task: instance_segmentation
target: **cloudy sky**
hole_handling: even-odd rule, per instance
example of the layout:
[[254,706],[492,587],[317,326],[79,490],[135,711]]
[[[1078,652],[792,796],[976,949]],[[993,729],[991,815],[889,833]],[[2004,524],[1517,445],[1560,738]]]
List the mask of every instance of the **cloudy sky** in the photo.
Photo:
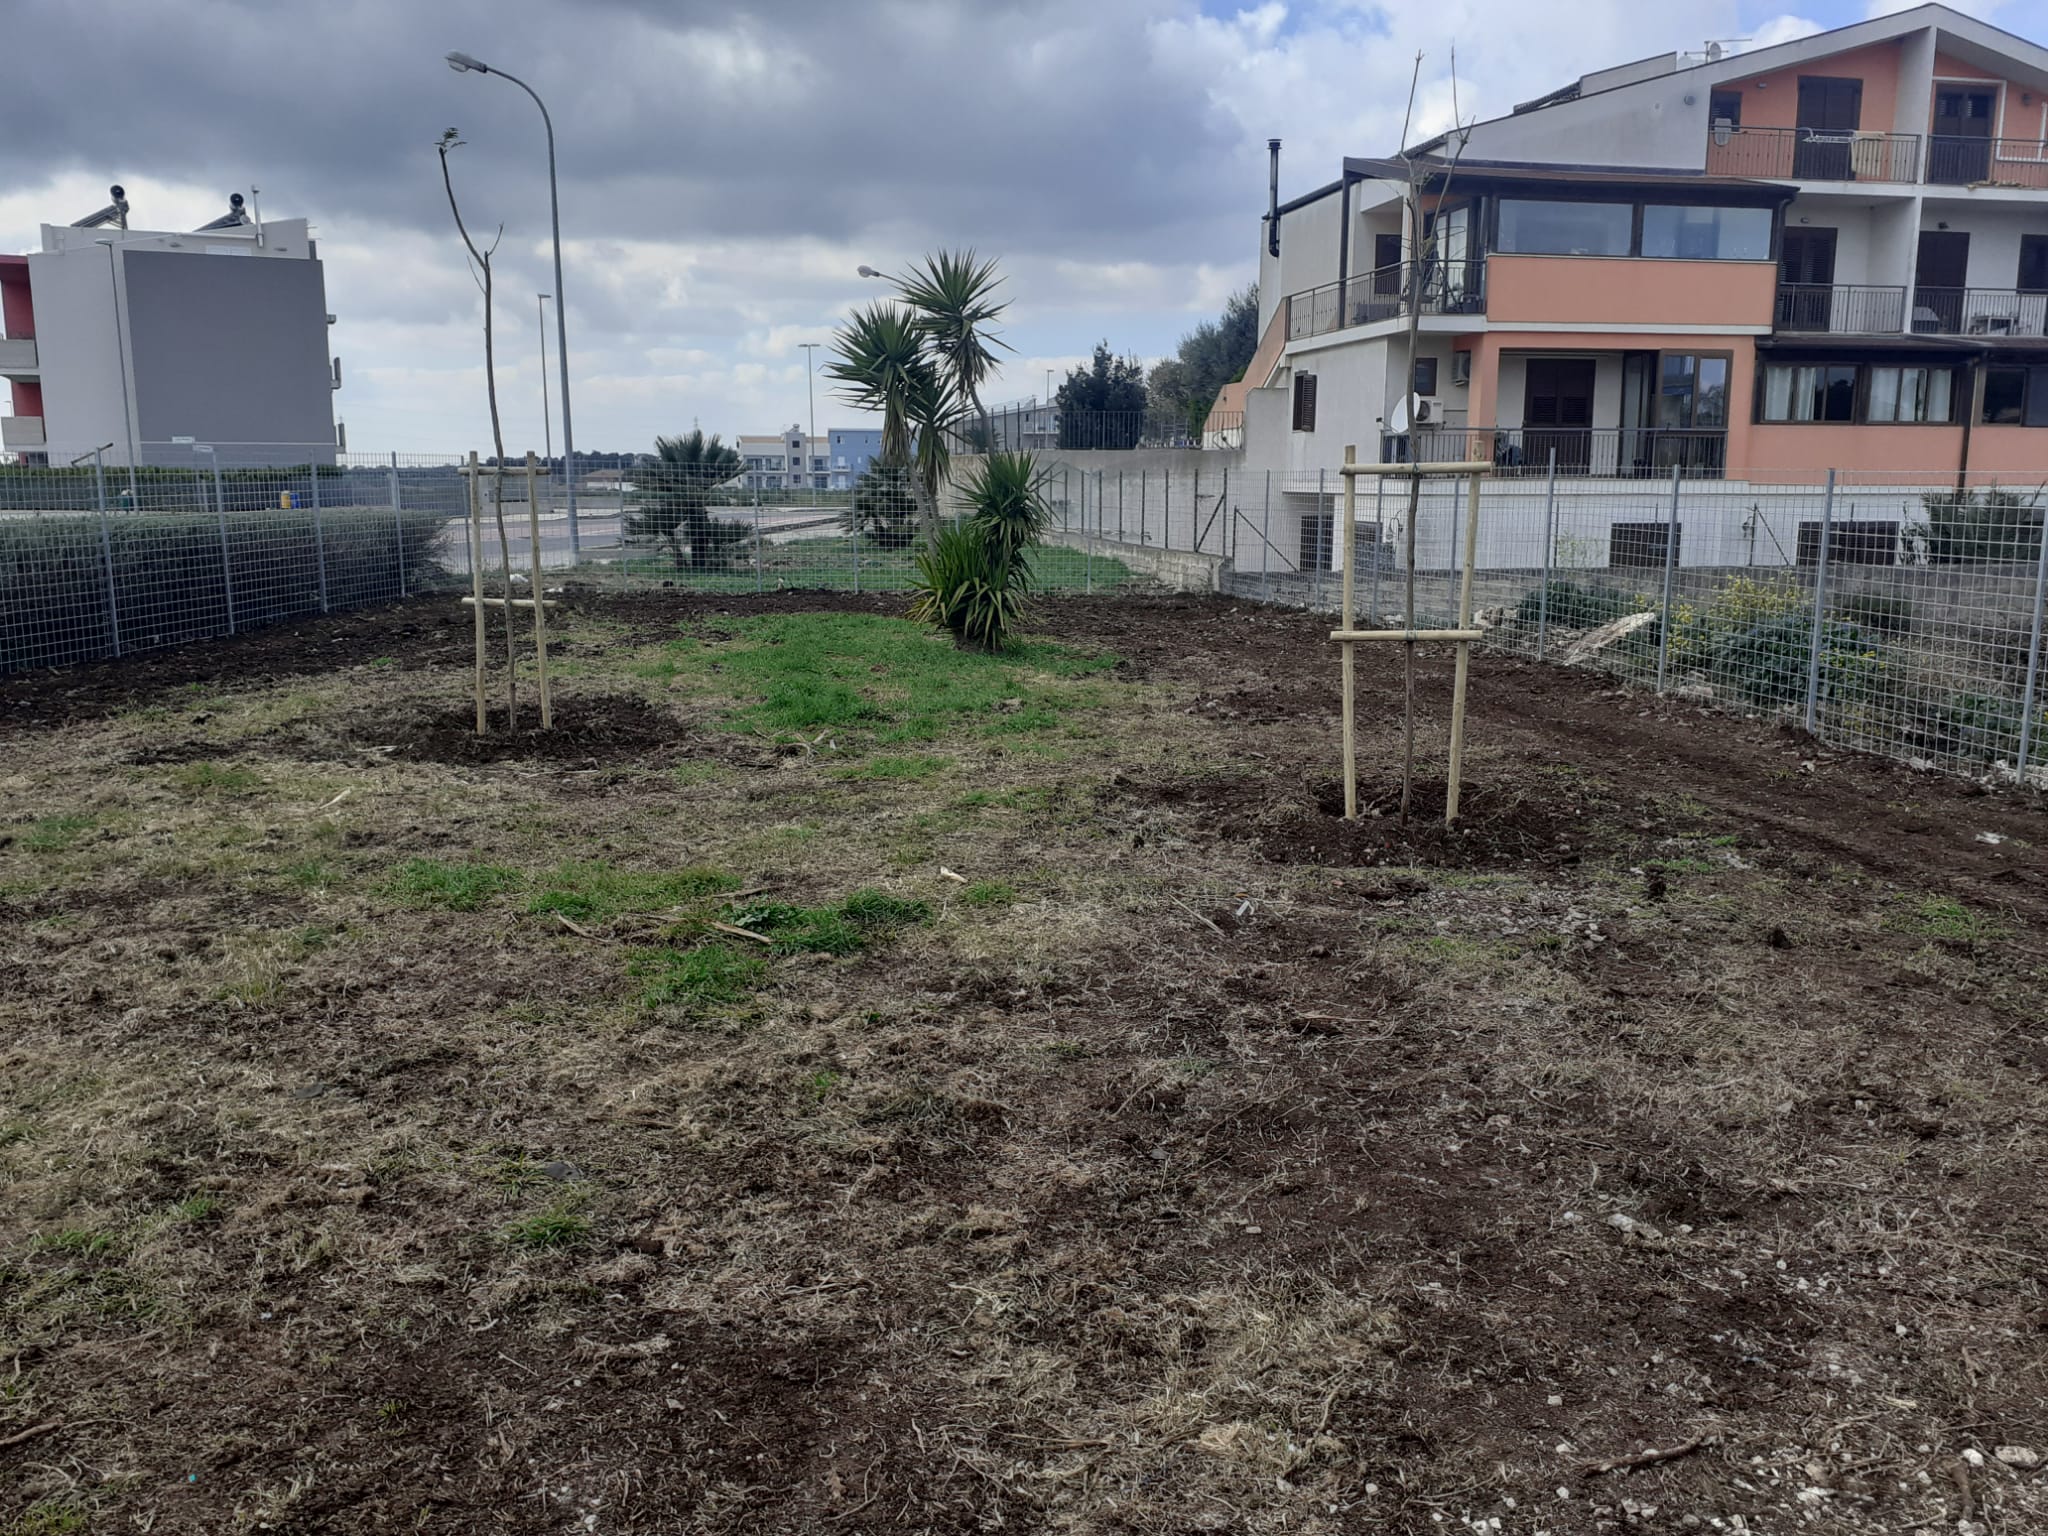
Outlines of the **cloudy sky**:
[[[574,412],[583,449],[644,449],[660,431],[770,432],[807,416],[804,341],[828,341],[835,321],[878,287],[854,276],[860,262],[890,270],[936,245],[973,246],[1007,272],[1013,357],[989,399],[1031,396],[1105,337],[1115,349],[1155,358],[1254,274],[1267,137],[1283,137],[1283,197],[1331,180],[1340,156],[1395,148],[1414,54],[1424,53],[1421,128],[1448,125],[1453,45],[1460,114],[1491,115],[1593,69],[1712,39],[1781,40],[1903,5],[1861,0],[1438,0],[1400,5],[1331,0],[753,0],[0,0],[8,67],[0,101],[0,251],[36,249],[40,222],[68,222],[103,204],[109,181],[127,186],[136,227],[189,228],[221,211],[227,191],[259,186],[265,217],[309,217],[319,238],[347,386],[336,399],[353,448],[446,452],[489,443],[480,358],[480,300],[455,243],[432,146],[447,126],[461,129],[457,184],[472,223],[504,227],[497,282],[508,448],[542,443],[536,292],[551,289],[544,141],[533,104],[505,81],[449,72],[441,55],[457,48],[521,74],[549,101],[559,139]],[[2048,0],[1965,0],[1958,8],[2048,41]],[[819,427],[858,421],[819,384]]]

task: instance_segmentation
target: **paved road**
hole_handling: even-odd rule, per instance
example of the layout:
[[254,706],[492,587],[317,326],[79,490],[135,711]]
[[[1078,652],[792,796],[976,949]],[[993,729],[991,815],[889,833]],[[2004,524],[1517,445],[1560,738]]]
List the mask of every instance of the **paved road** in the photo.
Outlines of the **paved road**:
[[[770,542],[782,542],[830,528],[837,520],[837,511],[782,507],[759,509],[763,537]],[[579,508],[578,525],[583,559],[616,559],[621,553],[621,515],[616,511],[593,512]],[[571,551],[566,512],[542,512],[540,520],[541,561],[544,569],[568,568],[576,563]],[[452,569],[467,570],[467,520],[451,518],[437,543],[437,554]],[[507,536],[515,568],[530,564],[529,520],[524,505],[506,505]],[[497,561],[495,517],[487,514],[483,521],[487,565]],[[754,509],[732,509],[733,520],[753,525]]]

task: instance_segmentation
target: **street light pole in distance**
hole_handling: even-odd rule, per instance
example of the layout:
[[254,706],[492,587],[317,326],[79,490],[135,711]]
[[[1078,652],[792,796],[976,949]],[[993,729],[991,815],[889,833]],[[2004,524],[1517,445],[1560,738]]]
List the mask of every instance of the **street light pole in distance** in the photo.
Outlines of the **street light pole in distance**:
[[540,379],[543,398],[543,413],[545,458],[551,464],[552,457],[551,436],[551,417],[548,398],[545,322],[545,305],[553,296],[547,293],[537,293],[537,308],[541,357],[541,374]]
[[[798,344],[806,353],[807,396],[809,404],[809,435],[810,443],[807,449],[807,458],[814,451],[816,438],[815,421],[815,399],[812,367],[814,360],[813,354],[820,344],[814,343]],[[817,503],[817,486],[815,472],[807,474],[811,482],[813,504]]]
[[486,75],[494,74],[518,86],[534,101],[542,116],[547,140],[555,285],[553,298],[556,305],[559,381],[563,400],[566,506],[572,563],[581,552],[576,497],[572,419],[566,343],[566,326],[555,143],[551,117],[540,96],[522,80],[460,51],[444,55],[449,67],[457,73],[474,72]]

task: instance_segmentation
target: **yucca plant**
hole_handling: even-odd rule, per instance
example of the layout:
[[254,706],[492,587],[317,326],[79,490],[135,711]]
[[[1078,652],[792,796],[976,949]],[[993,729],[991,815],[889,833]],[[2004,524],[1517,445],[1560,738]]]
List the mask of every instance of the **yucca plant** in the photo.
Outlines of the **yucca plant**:
[[1025,612],[1033,579],[1029,551],[1041,541],[1052,516],[1043,494],[1044,477],[1029,454],[997,453],[984,460],[965,489],[971,509],[959,523],[941,530],[928,549],[918,553],[910,617],[948,629],[960,644],[993,651],[1004,646]]

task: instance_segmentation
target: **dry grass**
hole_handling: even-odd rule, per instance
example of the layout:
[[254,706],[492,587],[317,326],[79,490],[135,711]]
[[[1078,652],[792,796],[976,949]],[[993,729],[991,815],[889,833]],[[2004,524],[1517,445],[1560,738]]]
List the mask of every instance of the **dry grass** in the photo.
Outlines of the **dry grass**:
[[[563,613],[565,697],[609,736],[466,760],[460,631],[390,641],[396,663],[172,696],[10,739],[0,874],[0,1383],[0,1531],[976,1531],[1724,1530],[2030,1529],[2048,1519],[2042,1476],[1998,1461],[1999,1444],[2043,1448],[2041,942],[2035,919],[1754,828],[1681,785],[1642,786],[1486,732],[1474,775],[1526,786],[1500,814],[1566,816],[1571,858],[1516,821],[1510,857],[1336,868],[1304,855],[1329,741],[1321,716],[1229,721],[1201,701],[1254,687],[1286,649],[1247,653],[1234,618],[1173,626],[1179,661],[1104,671],[1135,610],[1076,609],[1069,644],[992,671],[890,631],[864,681],[853,628],[672,616],[626,604]],[[1703,1439],[1697,1453],[1591,1478],[1585,1463]]]

